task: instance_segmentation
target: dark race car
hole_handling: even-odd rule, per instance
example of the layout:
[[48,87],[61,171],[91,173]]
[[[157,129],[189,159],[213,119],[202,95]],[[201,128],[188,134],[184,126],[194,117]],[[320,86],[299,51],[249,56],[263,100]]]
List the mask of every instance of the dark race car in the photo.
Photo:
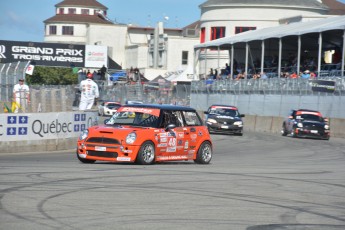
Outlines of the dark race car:
[[244,114],[240,114],[237,107],[228,105],[211,105],[208,110],[204,112],[206,115],[206,122],[208,129],[210,133],[219,133],[232,134],[243,135],[243,122],[241,118],[245,116]]
[[293,137],[305,137],[323,139],[330,140],[330,129],[328,119],[324,118],[320,112],[312,110],[301,109],[297,110],[292,110],[290,116],[283,122],[281,134],[286,137],[289,133]]

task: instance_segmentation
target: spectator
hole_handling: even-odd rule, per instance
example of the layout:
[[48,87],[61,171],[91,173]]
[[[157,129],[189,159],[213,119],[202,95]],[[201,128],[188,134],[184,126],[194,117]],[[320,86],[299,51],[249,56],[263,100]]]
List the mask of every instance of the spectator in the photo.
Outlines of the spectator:
[[228,64],[227,62],[225,65],[225,74],[228,75],[231,73],[231,69],[229,65]]
[[268,77],[265,72],[261,72],[260,80],[261,79],[268,79]]
[[304,79],[309,79],[310,77],[310,71],[308,70],[306,70],[302,73],[301,78]]
[[105,76],[107,71],[107,69],[104,64],[100,70],[100,80],[106,80]]
[[86,74],[87,79],[88,78],[91,77],[92,79],[92,74],[89,69]]
[[310,78],[314,79],[315,78],[317,77],[315,73],[316,72],[311,71],[313,72],[310,72]]
[[295,70],[290,76],[291,79],[294,79],[299,78],[299,77],[296,72]]
[[95,101],[99,96],[99,91],[98,86],[92,79],[92,74],[88,74],[87,77],[87,79],[82,81],[80,84],[79,89],[81,92],[81,98],[79,106],[79,110],[82,110],[91,109]]
[[27,106],[30,102],[30,91],[28,86],[24,84],[24,79],[19,79],[19,83],[14,86],[13,91],[13,103],[15,103],[14,109],[13,113],[18,113],[20,107],[23,112],[26,112]]

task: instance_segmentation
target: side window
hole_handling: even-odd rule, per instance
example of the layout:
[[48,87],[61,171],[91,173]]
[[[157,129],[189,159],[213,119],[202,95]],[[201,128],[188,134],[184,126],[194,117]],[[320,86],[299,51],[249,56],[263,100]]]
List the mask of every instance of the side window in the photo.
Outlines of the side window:
[[177,128],[178,127],[183,127],[183,118],[181,112],[182,111],[164,111],[163,114],[163,121],[161,126],[164,127],[165,127],[170,124],[175,124]]
[[186,121],[187,126],[201,126],[203,125],[199,117],[196,112],[187,111],[183,111],[183,114]]

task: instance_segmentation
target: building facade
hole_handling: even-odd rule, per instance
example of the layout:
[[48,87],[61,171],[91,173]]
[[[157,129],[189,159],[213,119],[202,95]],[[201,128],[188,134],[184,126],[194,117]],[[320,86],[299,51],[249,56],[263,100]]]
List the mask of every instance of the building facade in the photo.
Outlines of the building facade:
[[[187,69],[196,66],[194,70],[196,79],[201,76],[207,76],[209,68],[219,69],[224,67],[229,61],[229,51],[222,51],[205,49],[197,54],[194,53],[194,45],[248,31],[298,22],[303,22],[338,15],[345,14],[345,5],[335,0],[209,0],[200,5],[201,15],[200,20],[183,28],[165,28],[164,22],[160,22],[154,27],[141,27],[128,24],[120,24],[113,22],[107,18],[108,8],[96,0],[65,0],[55,5],[56,15],[44,21],[45,25],[45,42],[74,44],[94,45],[107,46],[109,57],[125,69],[137,68],[149,79],[153,79],[159,75],[166,76],[175,71]],[[200,60],[195,65],[194,60]],[[234,57],[238,59],[243,57]]]
[[[341,15],[345,14],[345,5],[335,0],[209,0],[199,6],[201,11],[200,26],[200,43],[202,43],[248,31],[298,22],[304,22],[329,17],[335,15]],[[221,51],[209,49],[204,49],[198,55],[199,64],[197,70],[198,76],[205,77],[208,75],[210,68],[215,69],[219,69],[224,68],[225,64],[229,62],[229,51]],[[243,59],[244,57],[236,55],[235,59]]]

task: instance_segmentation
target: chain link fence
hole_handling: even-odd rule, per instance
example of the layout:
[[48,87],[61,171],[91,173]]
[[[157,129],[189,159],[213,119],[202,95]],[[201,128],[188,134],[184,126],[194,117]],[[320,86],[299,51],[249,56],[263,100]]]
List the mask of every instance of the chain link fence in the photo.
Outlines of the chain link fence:
[[[317,78],[323,88],[316,90],[315,81],[306,79],[283,79],[277,78],[253,80],[255,79],[243,80],[231,80],[203,81],[193,82],[191,86],[191,106],[199,110],[206,110],[211,104],[226,104],[236,106],[240,109],[241,113],[252,115],[267,116],[286,116],[291,109],[311,109],[320,111],[326,116],[334,118],[345,118],[345,78],[337,77]],[[330,85],[325,84],[330,83]]]
[[[138,82],[109,85],[104,81],[96,81],[99,86],[100,96],[99,101],[116,101],[124,104],[129,100],[141,101],[144,103],[167,104],[191,106],[199,110],[205,110],[209,105],[217,103],[229,104],[241,106],[243,112],[254,115],[274,115],[281,116],[285,114],[288,107],[303,107],[312,109],[323,110],[331,117],[345,118],[345,78],[339,77],[325,77],[317,79],[334,82],[334,90],[327,92],[322,92],[314,91],[312,82],[305,79],[284,79],[280,78],[237,80],[193,81],[192,83],[178,84],[170,82],[146,82],[142,83]],[[80,93],[77,85],[60,86],[30,85],[31,104],[28,104],[27,108],[21,108],[19,112],[54,112],[78,110],[80,98]],[[24,78],[26,68],[29,63],[19,62],[20,63],[0,64],[0,96],[2,109],[1,113],[6,112],[6,106],[11,108],[13,86],[17,83],[19,78]],[[96,104],[92,109],[97,109]]]

